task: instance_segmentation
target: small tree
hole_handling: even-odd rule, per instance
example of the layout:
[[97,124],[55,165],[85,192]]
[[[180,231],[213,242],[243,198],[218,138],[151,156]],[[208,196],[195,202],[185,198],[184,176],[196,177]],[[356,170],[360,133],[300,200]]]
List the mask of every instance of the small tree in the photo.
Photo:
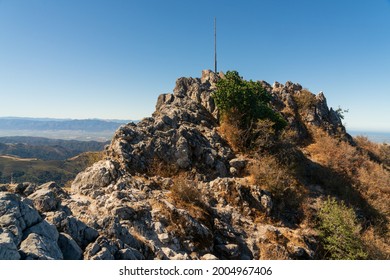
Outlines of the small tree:
[[363,248],[363,243],[360,237],[360,232],[361,228],[357,221],[353,209],[347,207],[343,202],[339,203],[334,199],[328,198],[324,203],[319,213],[319,224],[320,236],[325,253],[325,257],[331,259],[339,259],[337,260],[346,259],[352,260],[359,259],[367,259],[367,254]]
[[225,78],[218,81],[216,91],[212,94],[220,114],[220,119],[223,126],[227,131],[234,131],[234,133],[230,133],[226,136],[234,146],[240,149],[246,149],[256,145],[256,141],[259,136],[263,136],[256,127],[260,124],[258,120],[268,120],[273,126],[268,128],[277,133],[285,127],[287,123],[281,115],[272,109],[271,104],[271,95],[265,91],[260,82],[248,81],[244,80],[235,70],[226,72]]
[[260,119],[268,119],[274,122],[274,128],[279,130],[285,127],[286,123],[282,116],[273,110],[270,105],[271,97],[264,89],[259,82],[247,81],[240,77],[238,71],[227,71],[225,78],[218,81],[217,86],[217,90],[213,93],[213,97],[222,117],[239,117],[241,128],[246,129]]

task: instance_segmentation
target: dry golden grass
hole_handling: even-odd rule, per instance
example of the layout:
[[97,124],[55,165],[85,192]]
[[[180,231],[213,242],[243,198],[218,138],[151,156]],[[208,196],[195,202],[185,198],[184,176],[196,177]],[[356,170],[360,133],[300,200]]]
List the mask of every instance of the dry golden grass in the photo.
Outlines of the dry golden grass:
[[387,241],[382,237],[377,235],[374,228],[370,227],[362,234],[362,239],[365,245],[368,254],[371,259],[378,260],[389,260],[390,258],[390,246],[387,237]]
[[323,131],[319,129],[313,129],[312,131],[314,143],[306,147],[306,151],[310,153],[311,159],[319,163],[324,166],[329,168],[341,174],[351,177],[355,175],[357,170],[361,167],[364,162],[368,160],[366,156],[360,153],[357,149],[346,142],[342,141],[330,136]]
[[354,140],[358,146],[378,156],[379,156],[380,152],[380,145],[372,142],[366,137],[364,136],[357,136],[353,138],[355,139]]
[[270,243],[266,244],[260,244],[260,260],[288,260],[289,256],[287,251],[284,246],[282,246],[278,244],[273,243]]
[[309,109],[313,107],[317,104],[317,100],[314,94],[307,90],[308,89],[302,89],[298,94],[294,96],[294,98],[297,104],[299,109],[304,110],[304,111]]
[[219,132],[223,138],[227,141],[229,145],[233,150],[233,151],[238,152],[242,151],[245,147],[244,138],[243,140],[244,130],[239,127],[240,119],[231,117],[223,116],[221,120],[221,123],[219,128]]
[[355,143],[356,141],[357,146],[365,151],[376,161],[384,165],[384,167],[388,170],[390,170],[390,145],[389,145],[385,143],[380,144],[370,141],[367,137],[363,136],[358,136],[354,137],[354,139]]
[[[385,215],[390,214],[389,210],[390,178],[390,172],[383,167],[380,163],[371,160],[364,151],[360,151],[346,142],[339,141],[318,130],[314,132],[315,142],[305,149],[310,153],[312,159],[324,166],[344,176],[355,186],[357,191],[361,192],[361,195],[376,206],[383,204],[380,208]],[[362,137],[358,139],[358,144],[373,153],[378,153],[380,150],[380,146],[367,140],[368,139]]]
[[170,196],[176,201],[180,202],[184,202],[193,204],[197,204],[202,203],[202,196],[199,189],[197,187],[197,183],[186,178],[184,174],[178,176],[173,179],[173,186],[171,187],[171,191]]
[[147,172],[148,175],[153,176],[159,176],[167,178],[172,177],[178,174],[179,173],[179,169],[177,165],[173,162],[169,163],[157,157],[154,157],[149,165]]
[[268,190],[271,194],[276,203],[274,206],[274,210],[281,213],[286,210],[290,210],[294,209],[296,210],[300,209],[303,197],[305,196],[305,190],[289,168],[283,165],[272,155],[263,155],[256,158],[248,168],[250,174],[249,178],[254,184],[258,185],[263,189]]
[[[365,229],[363,236],[370,258],[389,258],[390,238],[390,229],[389,225],[390,217],[390,173],[386,166],[386,152],[382,151],[388,147],[370,142],[366,137],[359,137],[355,138],[358,147],[353,147],[348,143],[336,139],[319,130],[314,130],[313,135],[314,143],[305,148],[310,154],[312,160],[333,171],[335,175],[343,177],[342,183],[337,186],[338,195],[347,200],[358,208],[363,207],[364,215],[368,221],[364,221]],[[361,198],[360,202],[351,200],[351,192],[356,195]],[[332,178],[325,179],[323,179],[333,183]],[[365,200],[365,206],[360,203]]]

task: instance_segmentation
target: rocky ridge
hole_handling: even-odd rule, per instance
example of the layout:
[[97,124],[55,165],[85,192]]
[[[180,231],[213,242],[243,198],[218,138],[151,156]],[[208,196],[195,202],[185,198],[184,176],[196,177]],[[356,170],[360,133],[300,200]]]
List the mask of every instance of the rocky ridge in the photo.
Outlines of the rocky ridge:
[[[106,157],[79,174],[73,182],[70,190],[65,190],[52,182],[38,186],[25,183],[12,188],[4,188],[0,193],[0,259],[128,259],[132,260],[155,259],[257,259],[262,258],[315,259],[317,245],[316,232],[309,228],[291,227],[282,223],[272,223],[269,217],[273,207],[272,194],[249,182],[240,175],[248,160],[234,152],[218,132],[218,111],[211,96],[217,81],[224,76],[207,70],[202,72],[202,78],[178,78],[173,94],[163,94],[158,97],[155,113],[136,124],[130,123],[119,128],[106,150]],[[274,107],[281,112],[302,140],[308,137],[308,126],[320,127],[330,134],[337,134],[349,139],[338,115],[327,106],[326,100],[322,92],[314,98],[318,101],[304,112],[299,112],[295,98],[301,94],[303,89],[300,85],[288,82],[284,85],[277,83],[271,86],[265,82],[261,82],[266,90],[272,94]],[[183,173],[191,180],[181,178],[172,179],[173,175]]]

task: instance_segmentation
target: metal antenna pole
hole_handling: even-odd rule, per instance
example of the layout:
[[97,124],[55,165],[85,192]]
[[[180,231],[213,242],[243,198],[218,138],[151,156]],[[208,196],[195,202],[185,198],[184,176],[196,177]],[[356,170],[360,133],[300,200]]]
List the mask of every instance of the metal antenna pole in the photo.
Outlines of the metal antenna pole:
[[216,25],[216,16],[214,19],[214,72],[217,73],[217,42]]

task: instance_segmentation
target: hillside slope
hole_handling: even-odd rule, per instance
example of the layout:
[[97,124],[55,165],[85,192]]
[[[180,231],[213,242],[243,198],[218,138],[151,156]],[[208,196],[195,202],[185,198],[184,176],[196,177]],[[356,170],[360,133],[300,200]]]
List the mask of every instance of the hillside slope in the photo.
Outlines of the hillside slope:
[[[281,113],[289,124],[280,136],[268,129],[260,133],[261,146],[258,150],[244,151],[237,149],[229,136],[235,131],[230,126],[220,126],[218,110],[211,95],[223,75],[204,70],[201,78],[179,78],[172,94],[159,95],[154,114],[136,124],[130,123],[118,129],[106,151],[105,158],[77,175],[69,192],[52,183],[31,187],[27,185],[5,188],[0,193],[0,212],[4,218],[0,219],[0,259],[261,259],[384,258],[389,258],[389,172],[383,164],[388,149],[359,144],[347,134],[338,114],[327,106],[325,96],[321,93],[315,96],[297,84],[288,82],[284,85],[261,83],[272,96],[272,107]],[[345,238],[335,252],[330,249],[335,241],[334,225],[343,230],[337,235]]]
[[86,141],[51,139],[40,137],[34,137],[14,136],[12,137],[0,137],[0,155],[10,155],[25,158],[35,158],[43,160],[64,160],[75,156],[83,152],[96,151],[101,151],[108,142]]

